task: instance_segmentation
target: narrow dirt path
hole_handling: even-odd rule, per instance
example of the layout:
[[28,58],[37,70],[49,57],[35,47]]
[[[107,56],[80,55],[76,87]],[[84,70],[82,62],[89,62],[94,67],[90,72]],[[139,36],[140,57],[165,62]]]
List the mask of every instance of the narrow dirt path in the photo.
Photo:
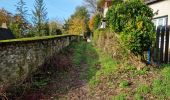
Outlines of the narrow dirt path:
[[[44,70],[36,73],[38,73],[39,80],[34,80],[34,84],[38,85],[46,84],[38,88],[33,85],[30,90],[18,96],[17,93],[11,92],[10,93],[16,94],[13,99],[9,98],[9,100],[125,100],[120,98],[126,98],[126,100],[134,100],[135,94],[140,94],[139,98],[140,97],[146,100],[153,100],[154,96],[150,93],[150,89],[152,86],[152,82],[158,74],[154,68],[146,67],[145,69],[139,70],[134,66],[118,67],[117,63],[111,58],[105,57],[107,55],[100,54],[100,55],[96,52],[94,47],[85,43],[81,43],[76,45],[76,47],[69,48],[68,50],[59,56],[58,54],[56,57],[60,57],[49,63],[54,64],[54,69],[60,67],[66,71],[60,71],[62,72],[47,68],[50,66],[42,66],[46,68],[49,70]],[[63,67],[55,65],[55,64],[59,62],[61,63],[58,65],[64,65],[64,69]],[[21,88],[15,88],[16,92]],[[48,80],[47,83],[42,80]],[[62,58],[64,60],[58,60]],[[26,84],[28,83],[23,83]]]
[[84,51],[81,50],[79,53],[79,51],[75,51],[75,49],[70,49],[67,54],[65,56],[70,59],[66,59],[71,61],[68,62],[73,62],[72,60],[76,58],[73,58],[73,54],[75,53],[80,55],[80,61],[78,65],[76,67],[73,63],[71,68],[70,66],[69,69],[69,70],[65,72],[57,73],[59,72],[53,73],[53,75],[49,77],[46,78],[50,78],[50,82],[45,86],[40,89],[36,89],[36,91],[32,91],[28,92],[22,96],[22,98],[18,100],[89,100],[90,96],[89,95],[89,90],[87,77],[88,75],[88,65],[86,59],[90,59],[88,58],[86,58],[87,48],[85,44],[81,45],[83,48]]
[[72,81],[71,80],[72,84],[72,85],[69,91],[64,95],[59,98],[62,99],[64,98],[68,100],[86,100],[88,99],[88,95],[89,89],[87,85],[87,80],[83,79],[80,78],[81,74],[85,72],[86,72],[87,68],[87,65],[83,63],[82,63],[80,67],[80,68],[75,71],[71,72],[70,75],[71,77],[70,78]]

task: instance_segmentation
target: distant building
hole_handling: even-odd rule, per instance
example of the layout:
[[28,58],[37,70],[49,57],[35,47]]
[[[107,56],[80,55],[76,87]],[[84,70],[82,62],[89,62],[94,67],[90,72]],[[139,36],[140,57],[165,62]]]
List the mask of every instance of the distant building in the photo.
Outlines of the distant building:
[[2,28],[8,29],[6,23],[2,23],[1,29]]
[[14,39],[15,39],[15,37],[9,28],[8,30],[7,27],[6,23],[3,23],[1,27],[3,28],[0,28],[0,40]]
[[106,28],[106,20],[105,20],[107,12],[110,6],[112,6],[112,0],[105,0],[105,2],[103,6],[103,12],[102,10],[103,14],[102,17],[103,15],[103,20],[102,20],[100,28]]

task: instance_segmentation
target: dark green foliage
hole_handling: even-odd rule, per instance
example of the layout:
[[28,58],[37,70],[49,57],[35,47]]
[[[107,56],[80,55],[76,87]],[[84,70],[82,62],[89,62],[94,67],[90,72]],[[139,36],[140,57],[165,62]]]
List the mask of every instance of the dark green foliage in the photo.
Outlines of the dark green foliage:
[[15,35],[16,38],[21,38],[22,36],[21,31],[19,25],[21,24],[19,23],[15,21],[15,22],[10,23],[9,27],[14,35]]
[[47,21],[44,25],[44,34],[45,36],[49,36],[50,35],[50,31],[48,22]]
[[32,11],[33,15],[33,23],[36,28],[36,30],[37,34],[35,35],[39,36],[43,36],[47,34],[46,30],[44,30],[46,25],[44,25],[48,22],[47,15],[46,6],[45,8],[44,0],[35,0],[35,2],[34,9],[36,10]]
[[62,35],[62,33],[61,29],[56,29],[56,34],[58,35]]
[[25,8],[26,4],[24,1],[24,0],[20,0],[17,4],[16,8],[17,6],[17,13],[26,23],[27,21],[27,19],[28,11],[26,6]]
[[28,23],[27,18],[28,13],[27,13],[28,11],[26,7],[26,3],[22,0],[19,0],[19,1],[16,6],[16,12],[17,12],[14,16],[13,18],[12,16],[12,18],[9,25],[10,28],[14,34],[16,38],[21,38],[26,37],[27,33],[28,35],[29,27],[28,29],[29,25],[29,21]]
[[108,26],[114,31],[118,32],[120,34],[120,38],[123,43],[129,50],[135,54],[139,55],[143,55],[143,52],[152,46],[153,42],[153,38],[155,38],[154,27],[153,23],[152,22],[153,13],[151,9],[145,4],[140,0],[130,0],[123,3],[120,3],[110,8],[107,14],[107,18],[106,16]]
[[94,30],[98,29],[101,22],[101,18],[100,14],[96,14],[94,17]]

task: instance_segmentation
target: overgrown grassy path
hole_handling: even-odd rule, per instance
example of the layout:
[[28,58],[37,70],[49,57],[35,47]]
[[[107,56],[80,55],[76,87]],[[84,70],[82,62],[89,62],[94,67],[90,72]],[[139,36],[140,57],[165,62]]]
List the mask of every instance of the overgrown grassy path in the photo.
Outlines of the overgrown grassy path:
[[89,43],[84,42],[75,43],[71,44],[68,48],[56,55],[56,59],[55,56],[50,64],[46,64],[38,71],[32,76],[27,79],[31,79],[31,84],[28,80],[22,84],[24,86],[17,87],[13,87],[15,91],[8,92],[9,97],[12,92],[12,99],[23,100],[170,100],[170,69],[168,64],[160,69],[149,66],[139,70],[134,66],[129,65],[125,62],[120,62],[113,58],[109,55],[104,53]]

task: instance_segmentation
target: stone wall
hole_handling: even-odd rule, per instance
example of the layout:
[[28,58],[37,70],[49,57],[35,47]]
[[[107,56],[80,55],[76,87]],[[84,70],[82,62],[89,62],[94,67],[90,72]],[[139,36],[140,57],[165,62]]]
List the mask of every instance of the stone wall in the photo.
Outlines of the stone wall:
[[3,86],[8,86],[6,85],[11,84],[17,81],[21,81],[30,73],[34,71],[40,66],[44,63],[44,61],[65,47],[69,45],[72,41],[80,39],[79,38],[79,36],[73,35],[69,35],[65,36],[62,36],[49,38],[29,40],[24,40],[14,41],[4,42],[0,41],[0,91],[6,87]]

